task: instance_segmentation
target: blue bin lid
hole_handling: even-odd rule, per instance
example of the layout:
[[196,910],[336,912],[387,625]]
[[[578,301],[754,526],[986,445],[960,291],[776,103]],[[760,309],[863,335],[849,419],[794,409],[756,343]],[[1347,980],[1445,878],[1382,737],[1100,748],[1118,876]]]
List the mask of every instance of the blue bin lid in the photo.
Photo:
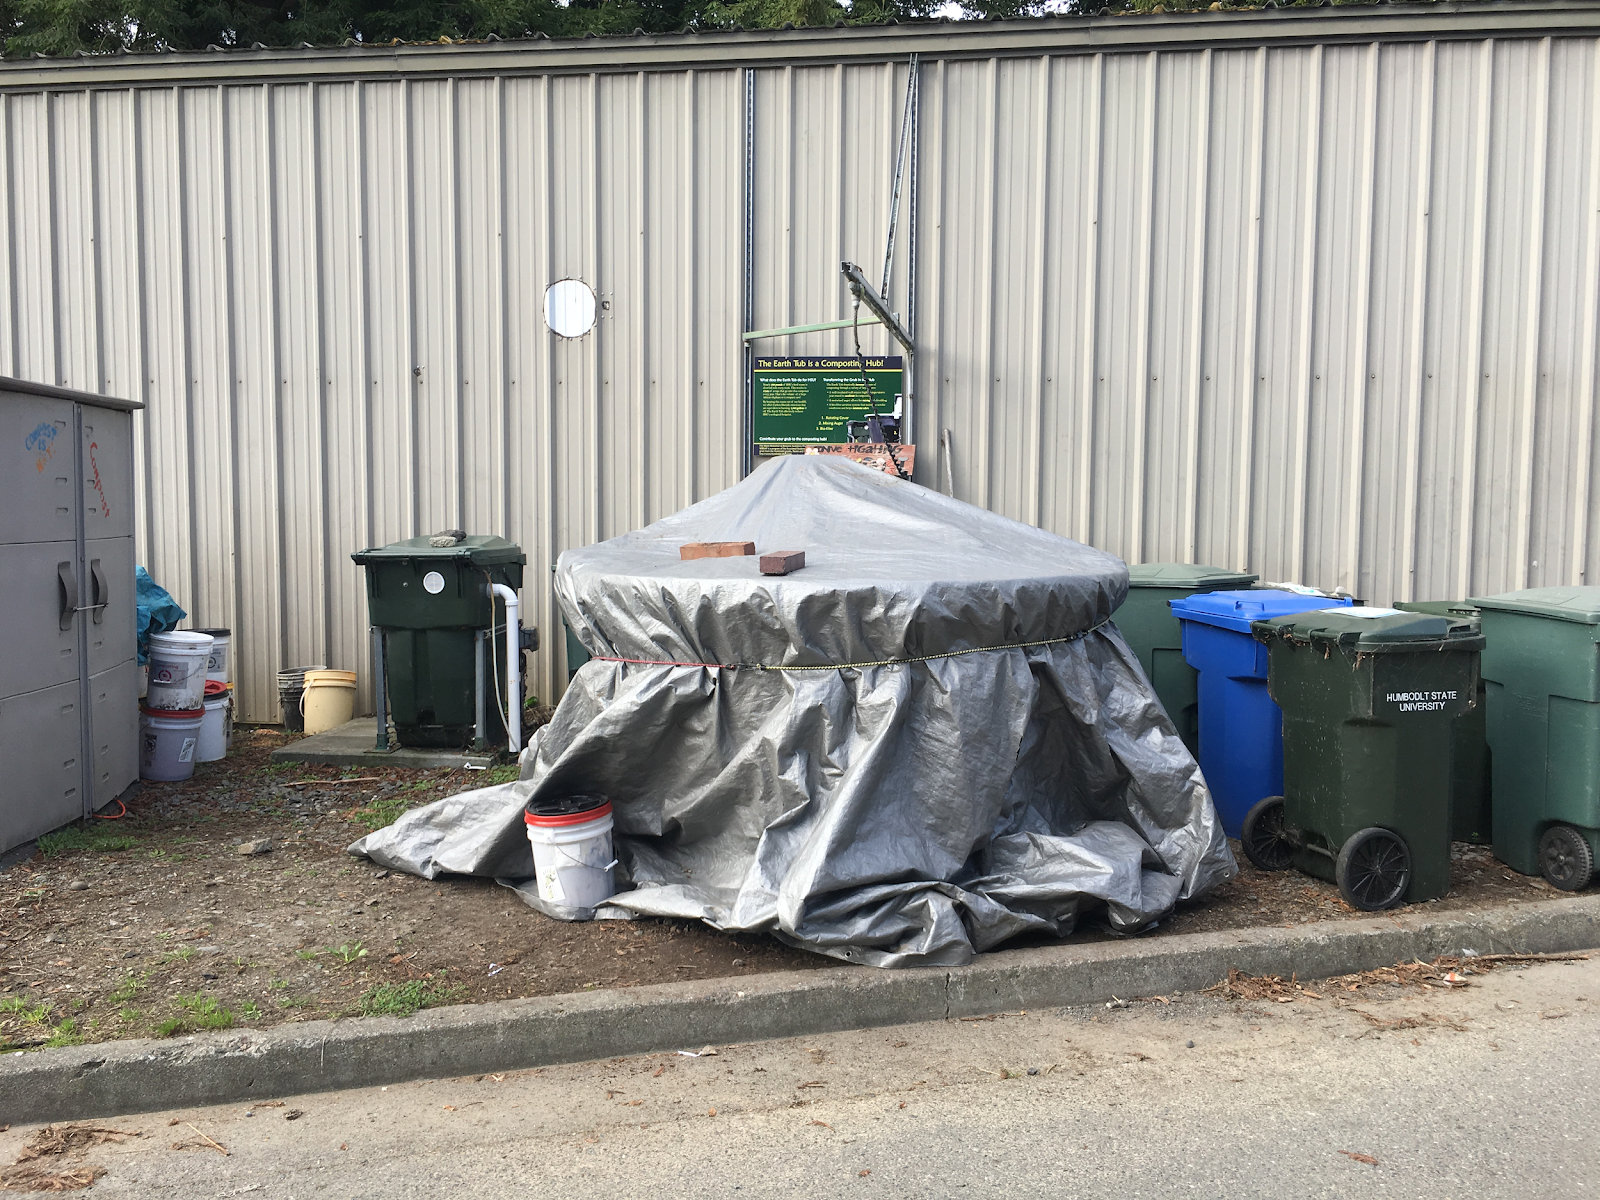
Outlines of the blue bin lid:
[[1348,598],[1305,595],[1301,593],[1270,589],[1204,592],[1168,602],[1173,612],[1180,620],[1188,620],[1249,634],[1252,622],[1324,608],[1351,606]]

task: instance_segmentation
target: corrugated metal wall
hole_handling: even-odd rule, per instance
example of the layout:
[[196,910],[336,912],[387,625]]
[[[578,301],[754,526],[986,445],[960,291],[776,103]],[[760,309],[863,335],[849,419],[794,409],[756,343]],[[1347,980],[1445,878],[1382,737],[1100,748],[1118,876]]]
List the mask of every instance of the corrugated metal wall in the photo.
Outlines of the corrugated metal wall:
[[[1195,560],[1355,591],[1378,602],[1584,581],[1597,569],[1594,421],[1600,270],[1600,45],[1593,37],[1535,37],[923,59],[918,259],[919,479],[944,479],[937,431],[949,428],[958,496],[1140,560]],[[721,68],[16,92],[1,95],[0,372],[140,399],[140,556],[202,624],[235,628],[244,717],[275,716],[274,672],[286,664],[368,665],[364,593],[350,551],[450,525],[506,535],[528,549],[527,605],[546,638],[538,691],[558,691],[560,623],[542,579],[559,551],[644,524],[733,483],[740,470],[744,75]],[[839,259],[879,272],[906,66],[883,63],[755,67],[755,328],[847,316]],[[543,288],[566,275],[593,283],[605,305],[595,334],[565,343],[543,328]],[[826,353],[850,347],[849,331],[763,343],[761,353]],[[897,255],[895,307],[903,307],[910,253]]]

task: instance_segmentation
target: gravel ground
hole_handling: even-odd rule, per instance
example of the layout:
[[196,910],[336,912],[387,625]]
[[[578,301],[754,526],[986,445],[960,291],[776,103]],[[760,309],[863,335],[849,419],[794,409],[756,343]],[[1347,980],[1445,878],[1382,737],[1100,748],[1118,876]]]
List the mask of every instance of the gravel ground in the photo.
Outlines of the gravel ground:
[[[429,1006],[785,970],[827,969],[837,964],[760,935],[721,934],[697,923],[662,920],[566,924],[536,913],[491,881],[456,877],[432,882],[379,870],[344,853],[351,841],[415,806],[492,780],[481,771],[344,770],[267,762],[269,753],[293,736],[267,728],[241,731],[227,761],[200,765],[190,782],[144,785],[125,816],[47,839],[40,852],[0,873],[0,1048],[24,1048],[368,1013],[404,1013]],[[1257,873],[1240,855],[1240,875],[1202,901],[1182,907],[1149,936],[1265,925],[1292,925],[1352,915],[1333,886],[1298,874]],[[1457,845],[1453,892],[1428,906],[1439,911],[1553,899],[1558,892],[1496,863],[1486,848]],[[1088,940],[1108,935],[1093,921],[1073,936]],[[266,852],[241,855],[240,845],[268,838]]]

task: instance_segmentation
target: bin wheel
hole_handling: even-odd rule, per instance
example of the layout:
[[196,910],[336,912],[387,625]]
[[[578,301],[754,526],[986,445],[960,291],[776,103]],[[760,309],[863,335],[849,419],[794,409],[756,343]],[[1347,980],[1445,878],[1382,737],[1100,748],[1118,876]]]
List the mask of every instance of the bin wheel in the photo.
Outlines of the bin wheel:
[[1244,819],[1241,832],[1241,845],[1249,861],[1260,870],[1270,872],[1287,870],[1292,864],[1295,847],[1288,835],[1285,825],[1285,802],[1282,796],[1265,797],[1253,805]]
[[1349,904],[1364,911],[1379,911],[1394,907],[1402,901],[1410,881],[1411,865],[1409,850],[1404,840],[1388,829],[1369,827],[1359,831],[1346,840],[1337,857],[1335,875],[1341,894]]
[[1567,891],[1579,891],[1588,885],[1594,873],[1593,853],[1587,839],[1570,825],[1556,824],[1547,829],[1540,839],[1539,858],[1541,872],[1546,880],[1556,888]]

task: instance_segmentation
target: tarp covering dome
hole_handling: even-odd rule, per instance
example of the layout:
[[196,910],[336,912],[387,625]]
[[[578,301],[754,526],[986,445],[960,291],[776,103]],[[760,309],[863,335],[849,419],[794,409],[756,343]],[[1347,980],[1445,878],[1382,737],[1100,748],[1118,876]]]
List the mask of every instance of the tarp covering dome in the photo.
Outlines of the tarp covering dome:
[[[1082,914],[1103,908],[1113,928],[1135,931],[1236,871],[1205,783],[1109,616],[1125,597],[1128,570],[1118,558],[838,458],[789,456],[770,463],[736,486],[644,529],[560,556],[554,582],[565,618],[591,653],[554,715],[523,754],[520,781],[440,800],[357,842],[351,851],[429,878],[447,871],[496,876],[553,916],[592,917],[594,910],[555,909],[537,897],[521,811],[530,799],[599,792],[613,802],[619,892],[598,913],[699,918],[718,928],[769,932],[789,943],[854,961],[882,965],[957,964],[1022,932],[1068,933]],[[761,576],[756,557],[681,559],[684,542],[750,540],[760,552],[804,550],[805,568],[785,577]]]

